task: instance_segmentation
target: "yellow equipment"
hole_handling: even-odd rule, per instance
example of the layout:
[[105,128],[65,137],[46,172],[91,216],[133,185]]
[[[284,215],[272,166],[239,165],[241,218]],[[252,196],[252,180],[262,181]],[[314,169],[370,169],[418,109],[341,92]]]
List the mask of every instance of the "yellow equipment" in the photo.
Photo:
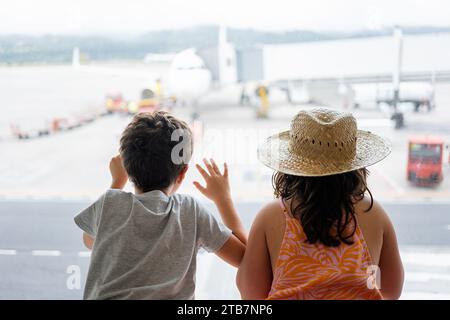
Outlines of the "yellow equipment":
[[260,107],[258,111],[257,112],[257,117],[260,118],[267,118],[268,116],[268,112],[270,107],[268,95],[268,90],[266,86],[260,85],[256,90],[257,95],[260,99]]

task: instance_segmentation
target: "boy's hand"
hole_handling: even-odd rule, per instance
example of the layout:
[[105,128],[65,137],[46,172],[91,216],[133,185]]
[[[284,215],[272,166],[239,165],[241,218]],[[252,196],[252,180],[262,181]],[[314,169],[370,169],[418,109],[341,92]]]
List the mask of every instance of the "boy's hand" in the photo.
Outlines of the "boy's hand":
[[205,196],[216,203],[224,200],[227,201],[231,199],[230,192],[228,177],[228,168],[226,162],[224,165],[224,170],[223,175],[220,171],[218,167],[213,159],[208,160],[204,159],[203,161],[207,169],[207,171],[202,168],[198,163],[196,167],[205,180],[206,184],[206,187],[203,187],[199,182],[195,181],[193,182],[196,188]]
[[117,155],[111,159],[109,166],[112,178],[111,190],[112,189],[123,189],[126,183],[127,183],[128,177],[127,173],[124,167],[122,159],[120,155]]

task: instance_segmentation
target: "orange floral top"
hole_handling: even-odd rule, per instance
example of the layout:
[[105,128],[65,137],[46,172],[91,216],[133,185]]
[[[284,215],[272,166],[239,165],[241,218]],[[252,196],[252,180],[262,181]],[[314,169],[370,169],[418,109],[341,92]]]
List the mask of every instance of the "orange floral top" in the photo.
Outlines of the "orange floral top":
[[380,291],[370,283],[374,268],[366,243],[358,225],[353,238],[354,243],[350,245],[342,244],[337,247],[327,247],[320,243],[312,244],[306,242],[307,238],[298,220],[289,215],[283,203],[282,205],[286,221],[286,228],[275,270],[271,289],[267,299],[289,299],[293,300],[300,299],[330,300],[365,299],[383,299]]

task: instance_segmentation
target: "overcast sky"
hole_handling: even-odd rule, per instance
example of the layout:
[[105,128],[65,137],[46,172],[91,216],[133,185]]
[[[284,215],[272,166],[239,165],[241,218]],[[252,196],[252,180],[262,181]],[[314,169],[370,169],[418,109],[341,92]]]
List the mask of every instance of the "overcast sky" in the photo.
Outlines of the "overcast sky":
[[450,26],[450,0],[268,0],[98,0],[0,0],[0,33],[28,33],[32,34],[59,33],[83,34],[90,33],[141,33],[151,30],[179,28],[193,25],[212,24],[225,24],[231,26],[270,30],[301,29],[326,30],[335,29],[343,30],[367,28],[374,29],[384,26],[401,25],[425,25]]

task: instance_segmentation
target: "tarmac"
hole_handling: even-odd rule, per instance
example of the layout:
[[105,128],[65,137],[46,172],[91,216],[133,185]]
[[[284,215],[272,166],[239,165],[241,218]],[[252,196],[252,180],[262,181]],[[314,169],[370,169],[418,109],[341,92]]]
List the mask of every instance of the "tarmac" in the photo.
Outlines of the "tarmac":
[[[89,254],[82,245],[80,232],[73,223],[72,218],[78,211],[100,195],[110,184],[108,165],[110,158],[117,153],[120,134],[130,120],[129,116],[117,114],[101,118],[80,128],[33,140],[1,140],[2,158],[0,166],[0,299],[79,299],[82,295],[82,289],[89,262]],[[360,128],[380,134],[391,141],[393,148],[390,156],[370,169],[369,186],[375,198],[383,204],[394,222],[406,271],[405,288],[402,299],[450,299],[450,165],[444,164],[444,182],[431,188],[418,187],[406,181],[407,148],[410,137],[416,135],[439,135],[450,144],[450,84],[438,84],[436,94],[437,109],[430,113],[405,112],[406,128],[396,131],[387,114],[368,106],[353,110]],[[195,127],[196,141],[193,163],[198,162],[204,157],[213,157],[219,162],[229,162],[232,192],[239,211],[248,227],[259,208],[273,198],[271,183],[271,170],[258,163],[256,156],[256,146],[272,133],[289,128],[289,120],[302,108],[311,108],[318,105],[290,105],[281,99],[273,102],[268,119],[255,120],[255,108],[236,106],[237,92],[235,87],[205,98],[195,109],[200,115]],[[203,253],[199,255],[197,290],[197,298],[226,299],[239,298],[234,282],[234,269],[227,266],[213,255]],[[202,178],[191,168],[180,191],[200,197],[191,182]],[[188,120],[194,110],[191,106],[173,109],[174,114]],[[67,284],[72,274],[81,274],[80,283]],[[125,190],[132,190],[131,184]]]
[[[88,269],[90,252],[82,245],[82,233],[73,222],[73,217],[90,203],[82,201],[31,200],[27,201],[3,200],[0,205],[0,299],[81,299],[85,280]],[[447,203],[383,203],[395,226],[405,270],[405,283],[402,299],[450,299],[450,202]],[[235,277],[236,269],[226,264],[214,255],[203,251],[198,256],[196,299],[239,299],[240,297],[235,285]],[[236,207],[248,229],[254,217],[264,203],[258,202],[237,202]],[[210,201],[205,203],[216,214],[218,214]]]

